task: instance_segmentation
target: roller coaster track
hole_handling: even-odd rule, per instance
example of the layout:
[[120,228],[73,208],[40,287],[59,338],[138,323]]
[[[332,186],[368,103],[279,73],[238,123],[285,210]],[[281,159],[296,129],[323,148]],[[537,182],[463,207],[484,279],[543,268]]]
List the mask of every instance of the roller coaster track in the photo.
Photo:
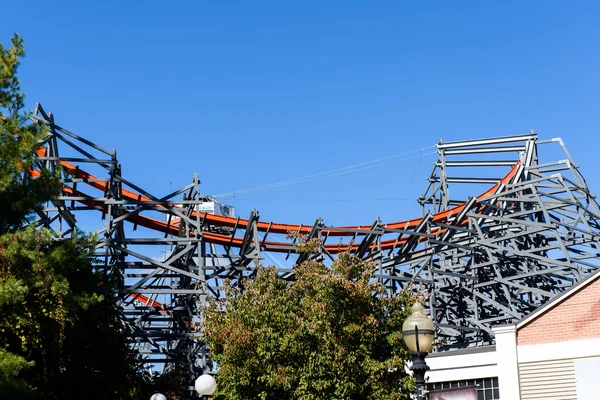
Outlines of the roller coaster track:
[[[206,223],[223,228],[232,228],[247,229],[250,220],[217,215],[204,212],[192,211],[191,218],[198,218]],[[138,215],[128,215],[125,220],[153,230],[173,235],[178,235],[180,228],[176,223],[171,224],[157,219],[145,217]],[[268,222],[257,222],[256,230],[260,232],[286,234],[293,232],[301,234],[309,234],[312,227],[293,224],[283,224]],[[65,172],[72,176],[86,181],[93,187],[104,192],[108,191],[107,182],[97,182],[97,177],[90,174],[65,161],[61,161],[60,164]],[[204,240],[209,243],[239,247],[243,246],[243,239],[224,234],[204,233]],[[372,226],[345,226],[341,227],[323,228],[321,233],[331,237],[352,236],[354,231],[368,231]],[[464,203],[445,211],[436,213],[431,217],[434,222],[446,222],[455,215],[463,211],[468,203]],[[294,251],[294,246],[288,242],[274,242],[262,241],[261,246],[263,251],[282,252]],[[414,229],[422,222],[423,218],[413,219],[413,220],[391,223],[383,225],[383,229]],[[483,199],[493,194],[501,187],[511,180],[517,171],[518,164],[497,184],[489,190],[477,197],[478,200]],[[78,202],[93,207],[104,207],[101,201],[84,199],[84,194],[73,190],[67,186],[63,186],[63,192],[79,196]],[[123,199],[136,202],[153,202],[151,198],[126,190],[122,190]],[[324,249],[331,254],[335,254],[341,251],[354,251],[359,248],[359,244],[352,244],[349,246],[325,245]],[[390,240],[381,242],[382,251],[392,249],[406,242],[409,237],[405,237],[398,240]],[[441,227],[432,231],[432,235],[436,237],[449,230]],[[377,250],[373,243],[368,249],[372,251]],[[163,208],[162,212],[167,213],[168,208]]]
[[[436,324],[438,336],[445,341],[441,350],[494,343],[492,326],[516,321],[600,267],[600,215],[599,206],[561,139],[540,140],[534,132],[522,135],[437,144],[439,157],[429,178],[429,184],[419,201],[423,216],[407,221],[356,226],[326,226],[320,218],[313,225],[287,224],[260,221],[258,212],[252,211],[246,220],[197,211],[207,197],[200,194],[197,174],[189,185],[163,196],[155,196],[123,177],[116,154],[57,125],[52,115],[37,105],[34,122],[48,126],[46,139],[41,143],[36,168],[60,169],[63,191],[39,212],[37,224],[52,228],[60,238],[72,235],[80,220],[86,220],[86,226],[97,221],[99,240],[94,256],[98,267],[120,279],[119,302],[133,348],[153,364],[164,363],[167,370],[177,364],[188,365],[191,375],[210,368],[210,357],[199,331],[198,303],[221,297],[225,279],[234,282],[254,273],[254,262],[278,254],[277,268],[284,279],[294,279],[294,265],[309,259],[331,262],[339,252],[347,251],[376,263],[377,271],[373,278],[383,282],[390,296],[406,287],[417,286],[429,294],[428,309]],[[296,234],[319,239],[320,247],[314,254],[296,254]],[[566,158],[545,160],[543,147],[552,158],[558,151]],[[470,197],[475,187],[481,194]]]

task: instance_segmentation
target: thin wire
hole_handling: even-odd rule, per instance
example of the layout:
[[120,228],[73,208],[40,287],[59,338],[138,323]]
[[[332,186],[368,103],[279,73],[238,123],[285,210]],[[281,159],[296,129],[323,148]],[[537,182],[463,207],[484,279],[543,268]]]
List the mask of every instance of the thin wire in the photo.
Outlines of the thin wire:
[[[366,188],[371,188],[386,187],[392,184],[407,183],[417,181],[427,181],[427,178],[417,178],[402,180],[396,180],[382,184],[374,185],[368,185],[362,184],[361,187]],[[247,194],[243,194],[234,198],[236,200],[248,200],[246,199],[258,200],[265,199],[264,194],[250,193],[251,197],[247,197],[246,198]],[[334,191],[339,194],[339,188],[329,187],[319,189],[319,193]],[[362,174],[364,175],[354,176],[350,179],[359,179],[374,175],[372,174]]]
[[[392,184],[407,183],[417,181],[427,181],[427,178],[413,178],[411,179],[396,180],[382,184],[376,185],[368,185],[362,184],[361,187],[364,188],[376,188],[386,186],[386,187]],[[267,199],[263,194],[255,193],[251,193],[243,194],[240,196],[235,196],[234,200],[260,200]],[[329,187],[320,189],[319,190],[320,195],[324,192],[334,192],[339,193],[339,188]],[[364,174],[360,175],[351,177],[353,179],[359,179],[374,175],[372,174]],[[370,183],[369,180],[365,182]],[[268,194],[269,198],[272,196]],[[251,197],[245,197],[249,195]]]
[[236,201],[254,201],[258,200],[263,201],[286,202],[344,202],[367,201],[415,201],[419,199],[413,198],[398,197],[396,198],[342,198],[334,199],[302,198],[236,198]]
[[[347,171],[340,172],[333,174],[325,175],[312,178],[308,178],[303,180],[299,180],[294,182],[278,184],[272,184],[271,186],[264,188],[249,189],[245,192],[253,192],[270,189],[293,184],[306,182],[343,175],[360,171],[367,169],[374,168],[398,162],[418,158],[422,156],[415,156],[406,158],[378,164],[366,166],[359,168]],[[435,150],[434,152],[428,153],[425,155],[436,153]]]
[[420,156],[419,161],[418,163],[413,171],[410,182],[403,196],[404,197],[406,197],[407,196],[410,189],[414,180],[415,175],[422,162],[423,158],[423,156],[420,151]]
[[[349,166],[296,178],[265,185],[214,195],[213,198],[221,198],[234,196],[241,193],[248,192],[271,189],[277,187],[328,177],[336,176],[376,167],[419,157],[423,157],[422,151],[425,150],[436,147],[435,145],[415,150],[401,153]],[[409,154],[418,152],[421,154],[416,157],[410,157],[385,163],[381,163],[379,162]],[[436,153],[436,151],[424,154],[427,155]],[[371,165],[369,164],[379,163],[381,164]]]
[[[349,174],[367,169],[374,168],[398,162],[418,158],[422,156],[415,156],[378,164],[365,166],[363,167],[341,172],[335,173],[331,173],[327,175],[316,176],[311,178],[307,177],[303,179],[298,178],[297,180],[284,182],[253,188],[245,189],[243,192],[245,193],[266,190],[294,184],[301,183],[343,175]],[[243,191],[231,192],[233,194],[218,195],[213,197],[232,197],[237,198],[238,193]],[[436,151],[428,153],[424,155],[436,154]]]

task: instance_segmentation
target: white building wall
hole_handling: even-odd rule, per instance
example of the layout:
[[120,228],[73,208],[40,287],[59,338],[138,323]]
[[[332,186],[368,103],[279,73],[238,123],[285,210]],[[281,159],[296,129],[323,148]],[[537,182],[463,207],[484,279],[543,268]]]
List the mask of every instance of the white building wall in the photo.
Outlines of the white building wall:
[[[594,360],[600,360],[600,338],[587,339],[529,345],[522,345],[518,347],[518,359],[521,382],[521,400],[537,399],[541,398],[550,400],[554,399],[561,400],[596,400],[600,398],[597,388],[600,375],[600,362],[594,363]],[[583,366],[597,366],[596,371],[591,371]]]
[[447,382],[452,381],[478,379],[498,376],[496,361],[495,348],[493,345],[486,348],[469,349],[438,353],[434,353],[427,357],[426,361],[431,369],[427,374],[428,379],[428,383]]
[[520,399],[519,373],[518,366],[517,341],[516,334],[516,325],[512,324],[493,328],[496,341],[496,352],[498,368],[499,391],[502,399]]
[[498,377],[500,394],[503,400],[555,399],[598,400],[600,395],[597,389],[600,378],[600,338],[531,345],[517,346],[515,325],[507,325],[494,328],[496,339],[496,346],[429,354],[426,360],[431,369],[427,374],[428,383],[446,382]]

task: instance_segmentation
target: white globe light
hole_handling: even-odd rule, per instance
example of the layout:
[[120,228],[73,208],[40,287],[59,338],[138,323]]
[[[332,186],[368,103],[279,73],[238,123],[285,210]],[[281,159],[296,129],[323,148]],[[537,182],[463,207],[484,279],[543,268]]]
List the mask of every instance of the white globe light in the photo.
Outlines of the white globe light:
[[204,374],[196,379],[195,384],[195,389],[199,395],[213,395],[216,389],[216,382],[212,375]]
[[155,393],[157,394],[152,395],[150,399],[151,400],[167,400],[166,396],[160,393]]

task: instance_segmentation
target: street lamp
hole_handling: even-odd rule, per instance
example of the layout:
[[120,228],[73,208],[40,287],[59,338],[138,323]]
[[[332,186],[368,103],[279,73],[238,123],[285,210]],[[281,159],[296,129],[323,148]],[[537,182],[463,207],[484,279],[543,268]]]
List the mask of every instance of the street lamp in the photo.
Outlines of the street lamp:
[[195,384],[195,389],[200,396],[212,396],[216,389],[216,382],[213,376],[208,374],[204,374],[196,379]]
[[423,313],[424,307],[417,301],[412,307],[412,314],[404,321],[402,329],[403,338],[413,358],[413,362],[410,368],[413,372],[416,380],[417,390],[417,400],[423,400],[423,390],[425,383],[425,373],[429,368],[425,361],[425,358],[431,349],[434,338],[434,326],[430,318]]

